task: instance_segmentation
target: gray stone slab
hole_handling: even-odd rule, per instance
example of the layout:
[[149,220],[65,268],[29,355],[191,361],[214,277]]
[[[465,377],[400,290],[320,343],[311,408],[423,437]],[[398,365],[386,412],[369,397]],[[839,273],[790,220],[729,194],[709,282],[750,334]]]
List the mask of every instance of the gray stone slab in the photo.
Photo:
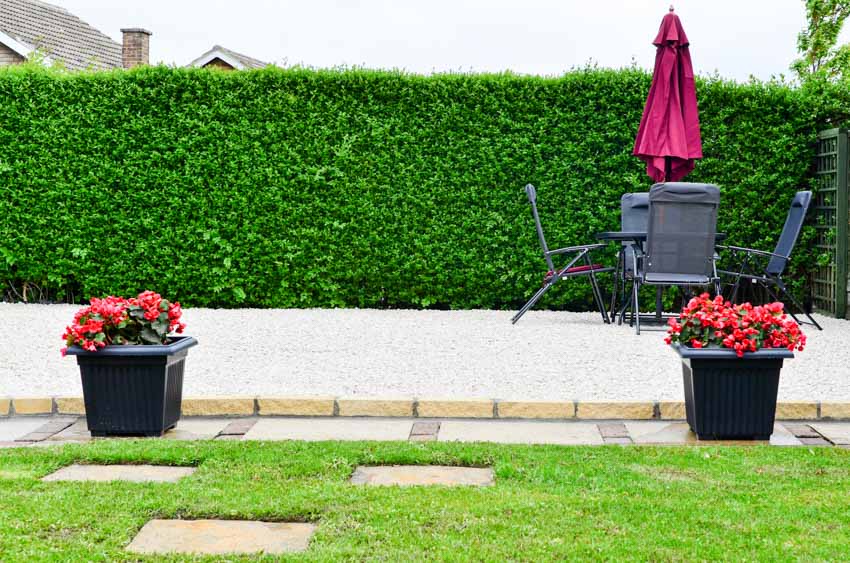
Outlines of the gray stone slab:
[[257,422],[257,418],[247,418],[245,419],[241,419],[230,422],[220,433],[220,435],[243,435],[249,431]]
[[[625,424],[634,443],[642,444],[693,445],[697,444],[710,445],[744,445],[767,444],[767,441],[740,440],[711,440],[701,441],[691,432],[687,422],[647,421],[625,422]],[[798,446],[802,443],[780,424],[774,424],[774,431],[769,443],[773,445],[792,446]]]
[[76,418],[53,418],[33,431],[17,439],[20,441],[42,441],[47,439],[64,430],[69,427],[75,422]]
[[808,424],[796,423],[798,424],[785,422],[783,425],[788,431],[798,438],[818,438],[822,436]]
[[87,426],[86,418],[79,418],[70,426],[49,438],[47,442],[83,442],[90,441],[92,438]]
[[207,440],[214,439],[223,429],[229,425],[232,420],[221,418],[194,418],[182,419],[177,423],[175,427],[164,434],[163,438],[177,440]]
[[12,442],[29,433],[33,432],[50,420],[50,417],[16,417],[0,419],[0,442]]
[[628,438],[628,431],[624,423],[600,423],[598,425],[600,434],[605,438]]
[[395,485],[402,486],[425,485],[460,486],[488,486],[494,484],[494,474],[492,468],[481,468],[446,466],[400,466],[358,466],[350,479],[351,484],[381,486],[390,486]]
[[127,547],[130,552],[145,554],[183,554],[206,555],[245,554],[278,554],[305,551],[317,526],[307,523],[284,523],[253,521],[223,520],[157,520],[150,520]]
[[42,481],[50,482],[57,481],[94,481],[98,482],[117,481],[144,482],[174,482],[195,472],[196,468],[190,467],[157,466],[151,465],[94,465],[72,464],[44,477]]
[[245,440],[298,440],[313,441],[336,440],[350,441],[371,440],[407,440],[411,429],[412,421],[408,419],[352,418],[270,418],[259,420],[245,436]]
[[850,423],[842,422],[819,422],[810,424],[814,429],[833,443],[837,445],[850,445]]
[[418,421],[413,423],[410,435],[411,437],[416,436],[435,436],[439,431],[441,422],[436,421]]
[[484,442],[523,444],[553,444],[576,445],[582,444],[595,445],[603,444],[603,439],[599,432],[596,424],[587,422],[547,422],[525,421],[451,421],[443,421],[437,441]]

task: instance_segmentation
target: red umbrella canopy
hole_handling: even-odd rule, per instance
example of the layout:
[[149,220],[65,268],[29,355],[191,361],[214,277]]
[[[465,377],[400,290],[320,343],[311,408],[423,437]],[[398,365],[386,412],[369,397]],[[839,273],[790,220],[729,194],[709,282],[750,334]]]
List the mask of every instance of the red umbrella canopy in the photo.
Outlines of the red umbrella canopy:
[[646,162],[648,175],[656,182],[680,180],[694,169],[694,159],[702,157],[702,151],[695,85],[688,40],[680,20],[671,8],[670,12],[663,18],[659,32],[653,43],[657,48],[653,77],[634,147],[633,154]]

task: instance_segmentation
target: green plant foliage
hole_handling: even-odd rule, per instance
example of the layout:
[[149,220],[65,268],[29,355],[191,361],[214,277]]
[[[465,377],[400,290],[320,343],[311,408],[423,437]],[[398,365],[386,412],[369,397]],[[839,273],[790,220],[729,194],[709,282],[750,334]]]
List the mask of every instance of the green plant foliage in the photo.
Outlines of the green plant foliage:
[[[624,192],[649,190],[650,180],[631,151],[651,77],[643,71],[584,69],[556,78],[497,75],[448,74],[425,77],[390,71],[278,69],[230,73],[157,67],[123,71],[73,74],[28,68],[0,70],[0,278],[9,286],[35,285],[62,300],[131,293],[150,288],[187,306],[242,307],[379,307],[512,308],[523,302],[540,282],[545,271],[523,186],[536,185],[544,228],[551,247],[593,242],[593,233],[619,227],[619,198]],[[727,242],[770,249],[777,238],[794,191],[809,186],[812,144],[821,114],[804,91],[777,84],[738,84],[706,78],[697,82],[705,157],[687,179],[715,183],[723,188],[719,229],[731,234]],[[592,303],[589,285],[577,279],[552,291],[542,305],[552,308],[588,308]]]

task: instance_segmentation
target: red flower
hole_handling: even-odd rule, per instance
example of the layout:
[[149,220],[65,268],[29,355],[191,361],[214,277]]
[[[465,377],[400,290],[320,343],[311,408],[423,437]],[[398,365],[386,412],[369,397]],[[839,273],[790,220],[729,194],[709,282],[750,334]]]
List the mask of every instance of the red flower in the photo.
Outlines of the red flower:
[[791,350],[803,350],[807,339],[797,323],[788,319],[782,303],[777,302],[755,307],[748,303],[734,305],[723,300],[722,296],[716,296],[712,299],[706,292],[698,297],[692,298],[683,309],[678,319],[671,319],[667,322],[669,326],[665,342],[669,344],[678,343],[700,348],[713,345],[733,349],[740,358],[747,352],[753,352],[760,348],[787,348]]
[[[111,296],[102,299],[92,298],[89,305],[78,310],[74,315],[72,324],[66,327],[62,337],[67,346],[77,345],[88,351],[95,351],[112,343],[142,344],[166,343],[169,333],[175,330],[181,334],[186,325],[181,322],[182,310],[179,303],[172,304],[153,291],[144,291],[134,298],[127,299]],[[157,323],[162,313],[167,313],[168,324]],[[62,347],[61,352],[64,357],[67,349]],[[152,338],[151,333],[157,336]]]

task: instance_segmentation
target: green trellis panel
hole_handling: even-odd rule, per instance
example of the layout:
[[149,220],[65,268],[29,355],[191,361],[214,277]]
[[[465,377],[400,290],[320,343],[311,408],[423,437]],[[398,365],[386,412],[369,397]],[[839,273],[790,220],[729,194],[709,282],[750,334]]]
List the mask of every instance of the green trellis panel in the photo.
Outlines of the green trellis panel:
[[848,194],[848,165],[850,158],[848,151],[848,131],[842,127],[819,132],[815,160],[815,176],[816,186],[814,207],[816,216],[816,254],[819,258],[812,289],[815,306],[822,312],[841,318],[846,317],[848,296],[848,227],[850,223],[848,208],[850,201]]

